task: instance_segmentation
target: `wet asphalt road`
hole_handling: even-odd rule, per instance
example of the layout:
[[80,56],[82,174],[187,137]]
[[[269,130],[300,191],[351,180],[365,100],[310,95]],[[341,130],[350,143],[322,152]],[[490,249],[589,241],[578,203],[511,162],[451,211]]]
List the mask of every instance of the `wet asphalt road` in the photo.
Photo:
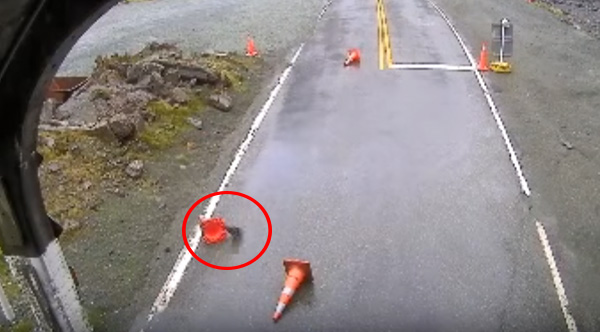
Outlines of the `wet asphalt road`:
[[[267,208],[273,223],[273,236],[270,248],[257,263],[237,271],[217,271],[192,261],[168,308],[154,319],[144,331],[292,331],[357,330],[531,331],[562,331],[566,328],[530,212],[500,135],[472,72],[378,70],[375,1],[339,0],[332,5],[304,50],[229,188],[253,196]],[[462,66],[468,62],[447,26],[423,0],[386,1],[395,62],[432,61]],[[266,239],[266,224],[258,209],[242,199],[225,196],[216,212],[246,232],[240,246],[201,247],[196,253],[213,264],[230,265],[240,264],[257,254]],[[302,288],[277,325],[270,320],[283,284],[282,258],[295,257],[311,261],[315,282]],[[364,59],[359,69],[341,67],[345,49],[359,46]]]

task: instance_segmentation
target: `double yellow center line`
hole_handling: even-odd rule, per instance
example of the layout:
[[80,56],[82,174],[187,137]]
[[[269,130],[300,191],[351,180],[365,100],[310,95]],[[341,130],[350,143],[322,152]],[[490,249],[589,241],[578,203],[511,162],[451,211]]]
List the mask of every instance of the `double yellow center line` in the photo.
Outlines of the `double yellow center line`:
[[383,1],[385,0],[377,0],[377,7],[378,33],[379,64],[379,68],[382,70],[387,68],[391,66],[393,62],[392,60],[392,56],[390,38],[385,7]]

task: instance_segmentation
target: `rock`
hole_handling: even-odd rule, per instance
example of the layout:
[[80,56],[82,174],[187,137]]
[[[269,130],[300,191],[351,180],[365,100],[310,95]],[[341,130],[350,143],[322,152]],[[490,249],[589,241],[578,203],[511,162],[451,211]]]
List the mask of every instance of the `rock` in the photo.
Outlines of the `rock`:
[[160,75],[162,75],[163,72],[165,68],[163,65],[153,62],[147,62],[142,64],[142,71],[143,75],[146,75],[156,73]]
[[182,88],[177,87],[172,89],[171,94],[171,99],[175,102],[181,104],[187,103],[190,99],[186,91]]
[[159,204],[158,208],[161,210],[165,209],[167,205],[165,205],[167,204],[163,202]]
[[[89,124],[98,121],[98,110],[96,106],[96,102],[94,100],[95,91],[101,89],[107,89],[102,86],[93,85],[86,88],[82,88],[78,94],[72,96],[63,104],[58,107],[55,111],[54,118],[62,121],[66,120],[71,124],[80,123],[78,122]],[[97,99],[98,102],[102,101],[107,102],[103,99]]]
[[54,138],[50,137],[40,136],[40,143],[45,146],[52,149],[55,145],[55,141]]
[[97,86],[94,90],[90,89],[92,101],[99,100],[106,101],[110,99],[112,95],[112,91],[109,89],[105,87],[101,86]]
[[136,113],[132,115],[131,121],[134,127],[135,131],[135,133],[140,133],[144,129],[146,122],[142,114],[138,113]]
[[135,160],[128,164],[128,165],[125,170],[126,174],[130,177],[134,179],[140,178],[142,174],[144,169],[144,163],[140,160]]
[[214,94],[209,97],[209,101],[212,106],[222,111],[226,112],[231,110],[232,108],[232,97],[225,93],[221,93],[219,94]]
[[136,64],[129,66],[126,73],[126,82],[130,84],[135,84],[139,81],[142,76],[142,66],[137,64]]
[[56,99],[49,99],[45,100],[42,106],[42,110],[40,116],[40,121],[41,123],[45,123],[49,120],[53,119],[55,116],[55,112],[59,105],[58,101],[54,100]]
[[166,82],[164,80],[158,73],[152,73],[146,76],[139,81],[138,86],[155,95],[161,96],[165,95]]
[[[108,189],[107,192],[112,193],[120,197],[124,197],[126,196],[126,192],[123,191],[118,188],[114,188],[112,189]],[[123,221],[124,220],[120,220],[121,224]]]
[[156,115],[153,113],[149,112],[146,110],[145,110],[141,112],[141,115],[145,122],[151,122],[155,120],[156,119]]
[[80,222],[75,220],[68,219],[61,222],[61,226],[62,226],[64,231],[68,231],[77,229],[81,227],[81,223]]
[[96,79],[98,83],[109,85],[118,85],[122,81],[121,77],[117,71],[115,70],[105,70],[100,73]]
[[135,131],[135,126],[126,115],[122,114],[119,114],[112,116],[108,123],[108,127],[117,140],[121,142],[126,141],[134,137]]
[[179,66],[178,69],[179,74],[182,80],[195,80],[195,84],[199,85],[206,84],[215,84],[219,82],[219,77],[209,70],[201,67],[195,66]]
[[171,84],[175,86],[179,84],[180,80],[180,76],[178,71],[175,69],[168,69],[165,73],[163,77],[165,81],[166,82]]
[[138,83],[141,79],[151,75],[155,73],[161,75],[165,67],[160,64],[152,62],[138,62],[128,67],[126,73],[126,82],[130,84],[134,84]]
[[190,117],[187,119],[190,124],[194,127],[199,130],[202,130],[202,126],[203,124],[202,120],[192,117]]
[[60,164],[59,164],[55,162],[51,162],[47,165],[47,170],[48,168],[49,172],[55,173],[59,171],[60,171],[61,167]]

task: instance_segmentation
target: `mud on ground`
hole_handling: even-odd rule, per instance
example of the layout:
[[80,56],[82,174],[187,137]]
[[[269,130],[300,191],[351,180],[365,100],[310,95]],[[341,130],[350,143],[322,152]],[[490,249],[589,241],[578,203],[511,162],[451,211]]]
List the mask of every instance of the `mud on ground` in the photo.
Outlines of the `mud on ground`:
[[[79,94],[57,109],[50,107],[43,118],[40,136],[40,149],[45,161],[40,172],[46,204],[50,214],[67,229],[60,239],[68,262],[75,271],[83,304],[95,331],[125,331],[137,314],[150,306],[181,248],[180,224],[184,213],[193,202],[217,188],[223,174],[222,170],[229,161],[257,108],[250,106],[264,83],[274,72],[269,66],[275,59],[255,59],[233,54],[183,55],[170,46],[165,48],[153,46],[159,50],[146,50],[134,55],[122,55],[99,59],[91,80]],[[171,68],[178,72],[176,78],[166,79]],[[141,161],[141,167],[131,167],[134,161]],[[158,68],[152,64],[161,64],[164,68]]]

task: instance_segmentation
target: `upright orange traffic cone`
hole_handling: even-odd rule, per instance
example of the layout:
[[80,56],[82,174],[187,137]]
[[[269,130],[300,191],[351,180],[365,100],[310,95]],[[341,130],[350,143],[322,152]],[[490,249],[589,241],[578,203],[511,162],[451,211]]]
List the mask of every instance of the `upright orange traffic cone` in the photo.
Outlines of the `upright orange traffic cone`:
[[254,41],[250,35],[247,39],[247,45],[246,49],[247,49],[246,55],[252,57],[257,56],[258,54],[258,52],[255,47]]
[[353,48],[353,49],[348,50],[346,59],[344,62],[344,66],[348,66],[355,63],[359,63],[360,61],[360,52],[357,48]]
[[485,42],[483,42],[480,54],[479,63],[477,69],[480,71],[487,71],[489,70],[488,61],[488,54],[487,47]]
[[274,322],[276,322],[281,318],[282,314],[286,307],[290,302],[294,294],[299,288],[304,281],[312,281],[312,273],[309,261],[303,261],[296,259],[285,259],[283,263],[286,271],[286,275],[285,285],[281,293],[281,295],[275,310],[273,317]]

